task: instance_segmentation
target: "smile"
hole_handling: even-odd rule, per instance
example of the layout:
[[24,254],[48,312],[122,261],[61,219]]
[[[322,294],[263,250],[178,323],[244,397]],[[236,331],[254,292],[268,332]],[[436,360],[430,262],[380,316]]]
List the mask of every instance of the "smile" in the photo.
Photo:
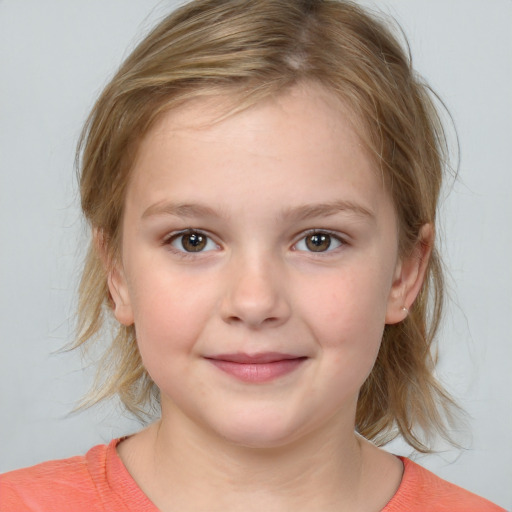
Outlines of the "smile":
[[308,357],[299,357],[287,354],[273,353],[265,353],[253,355],[238,353],[236,354],[224,354],[212,357],[206,357],[210,362],[220,370],[230,375],[243,382],[256,383],[263,383],[276,379],[292,372],[300,366]]

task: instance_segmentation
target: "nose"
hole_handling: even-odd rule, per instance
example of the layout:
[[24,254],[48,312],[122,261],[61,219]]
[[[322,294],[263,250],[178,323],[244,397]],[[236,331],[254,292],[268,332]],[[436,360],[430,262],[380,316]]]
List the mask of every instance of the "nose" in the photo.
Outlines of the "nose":
[[229,275],[226,281],[226,287],[221,307],[221,313],[223,320],[229,323],[245,325],[252,329],[258,329],[269,326],[276,327],[285,323],[290,316],[291,310],[286,291],[285,274],[278,264],[273,264],[267,259],[260,257],[258,258],[246,258],[242,261],[234,261],[230,266]]

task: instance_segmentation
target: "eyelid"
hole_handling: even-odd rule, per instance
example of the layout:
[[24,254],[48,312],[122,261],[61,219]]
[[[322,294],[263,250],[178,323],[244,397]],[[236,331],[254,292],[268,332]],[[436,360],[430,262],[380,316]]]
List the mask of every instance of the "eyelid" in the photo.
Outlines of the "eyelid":
[[[293,244],[291,249],[296,251],[300,250],[309,254],[318,255],[324,255],[335,251],[335,250],[348,244],[347,236],[342,235],[338,232],[327,229],[317,228],[313,228],[301,233]],[[329,235],[333,239],[340,243],[337,247],[331,248],[330,247],[325,251],[318,251],[318,252],[306,250],[298,249],[296,248],[299,243],[303,241],[309,236],[316,234],[322,234]]]
[[[202,253],[208,253],[221,248],[221,245],[216,241],[214,236],[205,230],[197,228],[188,228],[171,232],[164,236],[162,240],[162,245],[167,246],[174,252],[183,257],[192,257],[200,255]],[[302,232],[296,237],[291,249],[294,251],[299,251],[306,252],[310,254],[319,255],[331,253],[344,246],[349,244],[348,236],[329,229],[319,228],[313,228]],[[212,248],[195,252],[181,249],[173,245],[174,241],[187,234],[198,234],[207,238],[209,242],[214,244],[216,248]],[[339,244],[335,247],[330,247],[326,250],[317,252],[304,249],[297,249],[297,245],[313,234],[323,234],[328,235]]]
[[216,242],[213,236],[207,232],[201,229],[193,228],[187,228],[182,230],[172,232],[166,235],[162,240],[162,245],[167,246],[174,252],[178,254],[183,257],[197,256],[202,253],[208,253],[216,249],[208,249],[195,252],[183,250],[173,245],[176,240],[188,234],[197,234],[203,236],[208,239],[208,243],[213,243],[218,250],[221,246]]

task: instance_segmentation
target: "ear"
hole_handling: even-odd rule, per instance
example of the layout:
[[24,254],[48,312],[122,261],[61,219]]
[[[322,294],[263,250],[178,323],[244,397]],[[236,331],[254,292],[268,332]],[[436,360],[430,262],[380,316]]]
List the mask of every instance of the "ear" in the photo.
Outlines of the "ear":
[[434,232],[432,224],[424,224],[420,230],[417,241],[410,254],[398,262],[388,300],[386,316],[386,324],[395,324],[405,319],[423,284],[434,240]]
[[103,231],[98,229],[94,229],[93,236],[94,243],[106,271],[107,275],[107,282],[115,318],[122,324],[126,326],[132,325],[134,321],[129,291],[121,262],[113,261],[107,250],[107,245]]

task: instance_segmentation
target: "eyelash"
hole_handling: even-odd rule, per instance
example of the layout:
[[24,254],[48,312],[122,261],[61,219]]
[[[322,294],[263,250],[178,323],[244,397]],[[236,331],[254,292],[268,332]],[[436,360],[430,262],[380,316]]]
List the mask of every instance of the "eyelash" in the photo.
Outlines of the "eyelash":
[[206,240],[206,247],[210,242],[218,246],[213,240],[211,236],[201,230],[190,228],[177,232],[172,233],[165,237],[163,241],[163,245],[167,246],[171,251],[177,255],[182,258],[191,258],[195,257],[198,253],[210,252],[212,249],[206,251],[202,250],[196,251],[187,251],[183,246],[183,240],[181,244],[183,249],[180,249],[174,246],[173,243],[179,241],[179,239],[187,235],[196,235],[200,237],[204,237]]
[[[311,229],[303,233],[302,232],[300,239],[293,244],[294,250],[299,250],[301,249],[296,249],[297,245],[301,242],[307,243],[307,239],[313,235],[326,235],[330,238],[330,242],[327,250],[321,251],[304,250],[309,254],[321,256],[335,251],[335,250],[347,245],[347,241],[338,233],[323,229]],[[335,241],[338,245],[331,249],[332,241]]]
[[[311,229],[301,234],[298,240],[292,245],[292,250],[297,251],[302,251],[314,255],[324,255],[332,252],[347,244],[346,240],[337,233],[328,230],[318,229]],[[167,246],[176,254],[183,258],[192,258],[198,254],[212,251],[213,249],[193,251],[188,251],[184,248],[182,239],[181,248],[176,248],[173,244],[186,235],[195,235],[206,238],[205,247],[210,243],[215,244],[218,248],[218,245],[213,241],[212,237],[203,231],[197,229],[189,228],[178,232],[172,233],[163,240],[163,245]],[[314,236],[329,236],[329,244],[325,250],[316,251],[305,249],[297,249],[297,246],[301,243],[307,244],[308,237]],[[333,240],[337,245],[333,248],[331,248]]]

